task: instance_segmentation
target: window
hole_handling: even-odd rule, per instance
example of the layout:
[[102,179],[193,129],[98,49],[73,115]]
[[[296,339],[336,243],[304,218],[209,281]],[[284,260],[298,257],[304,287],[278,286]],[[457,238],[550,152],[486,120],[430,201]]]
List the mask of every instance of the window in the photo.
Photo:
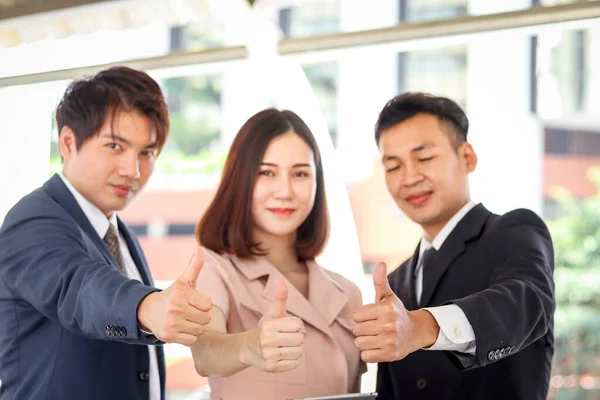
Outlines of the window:
[[[452,98],[462,107],[466,107],[467,73],[467,46],[461,45],[438,49],[407,52],[398,54],[398,92],[413,91],[429,92],[433,94],[446,96]],[[429,0],[425,1],[407,0],[400,0],[400,21],[405,22],[419,22],[446,18],[450,18],[467,14],[467,2],[463,0]]]

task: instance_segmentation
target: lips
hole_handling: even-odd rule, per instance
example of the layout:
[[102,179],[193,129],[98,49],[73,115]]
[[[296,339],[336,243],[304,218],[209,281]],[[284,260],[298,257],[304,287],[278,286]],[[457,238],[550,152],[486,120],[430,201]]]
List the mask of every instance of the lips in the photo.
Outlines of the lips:
[[433,192],[427,191],[424,191],[416,193],[410,195],[405,198],[406,201],[415,206],[419,206],[425,203],[430,197],[432,193]]
[[122,196],[126,196],[130,194],[133,190],[132,186],[120,185],[112,185],[118,194]]
[[294,213],[295,211],[295,209],[289,208],[268,208],[269,211],[274,214],[278,216],[288,216]]

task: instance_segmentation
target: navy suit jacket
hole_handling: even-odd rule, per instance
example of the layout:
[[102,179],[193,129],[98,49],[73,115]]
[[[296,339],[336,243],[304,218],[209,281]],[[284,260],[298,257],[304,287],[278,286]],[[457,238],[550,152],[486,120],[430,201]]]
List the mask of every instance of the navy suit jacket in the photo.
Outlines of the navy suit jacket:
[[[41,399],[79,400],[84,399],[149,400],[149,355],[147,345],[155,343],[155,338],[146,337],[138,328],[137,306],[145,296],[158,289],[151,287],[152,281],[144,255],[134,233],[119,220],[119,229],[144,282],[129,279],[120,272],[117,263],[59,176],[55,175],[40,188],[22,198],[7,214],[0,231],[0,381],[0,400]],[[158,346],[157,351],[162,394],[164,400],[165,373],[163,347]]]
[[[456,352],[418,350],[400,361],[379,363],[377,383],[378,400],[418,399],[423,400],[507,400],[545,400],[548,393],[552,357],[554,348],[553,321],[555,302],[553,274],[554,264],[554,253],[550,235],[544,222],[532,211],[521,209],[512,211],[501,216],[493,214],[479,204],[466,214],[451,233],[425,268],[421,301],[422,307],[433,307],[454,303],[462,309],[474,330],[476,342],[476,352],[474,356]],[[417,309],[415,295],[414,272],[419,253],[417,248],[414,255],[389,275],[390,286],[409,310]]]

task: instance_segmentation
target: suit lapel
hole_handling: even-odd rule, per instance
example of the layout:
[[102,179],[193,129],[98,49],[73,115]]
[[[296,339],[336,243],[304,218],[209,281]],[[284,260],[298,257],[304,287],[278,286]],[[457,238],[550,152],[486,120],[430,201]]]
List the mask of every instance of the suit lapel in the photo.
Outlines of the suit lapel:
[[[327,275],[325,271],[312,261],[307,261],[309,277],[309,299],[305,298],[293,285],[286,280],[288,288],[288,300],[286,304],[288,313],[296,316],[329,336],[332,335],[329,328],[336,318],[344,326],[351,330],[351,326],[340,318],[338,318],[349,303],[349,298],[336,283]],[[278,277],[286,278],[263,257],[256,257],[252,259],[239,259],[235,257],[230,257],[230,261],[246,278],[252,281],[267,276],[267,280],[262,293],[262,298],[265,300],[261,307],[256,301],[250,298],[244,298],[244,305],[262,313],[266,311],[275,298],[275,282]]]
[[417,305],[415,288],[414,273],[416,265],[418,259],[419,249],[418,245],[413,255],[407,262],[407,268],[404,268],[402,279],[400,287],[396,292],[400,297],[403,301],[405,307],[409,310],[414,310],[418,308]]
[[[338,318],[346,306],[349,305],[349,297],[343,291],[336,281],[331,278],[324,269],[320,267],[313,261],[307,261],[309,276],[309,294],[308,298],[313,311],[317,311],[322,317],[328,327]],[[347,314],[350,316],[351,312]]]
[[56,174],[43,185],[44,190],[64,209],[69,213],[76,223],[83,231],[94,243],[101,252],[108,263],[118,268],[117,264],[105,243],[100,237],[83,211],[78,204],[76,200],[59,176]]
[[[286,280],[286,283],[288,287],[288,300],[286,304],[286,309],[288,313],[294,315],[319,330],[330,336],[329,325],[326,324],[325,320],[315,309],[309,302],[290,282]],[[275,282],[278,276],[284,276],[273,267],[274,271],[270,273],[269,277],[263,292],[263,297],[267,299],[269,303],[274,301],[275,297]],[[309,282],[309,290],[314,290],[310,286]],[[322,306],[326,306],[324,303]]]
[[478,204],[465,215],[448,237],[423,271],[423,289],[420,303],[422,307],[428,306],[434,293],[442,278],[451,264],[465,249],[465,243],[480,234],[487,219],[491,214],[482,204]]

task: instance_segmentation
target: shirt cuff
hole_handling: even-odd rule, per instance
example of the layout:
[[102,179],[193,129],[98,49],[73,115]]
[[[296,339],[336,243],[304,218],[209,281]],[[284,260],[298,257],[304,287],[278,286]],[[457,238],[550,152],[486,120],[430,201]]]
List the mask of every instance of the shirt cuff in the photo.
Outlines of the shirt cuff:
[[423,309],[431,313],[438,324],[440,329],[436,342],[430,347],[423,350],[434,350],[455,351],[475,355],[476,347],[475,337],[473,329],[462,309],[458,306],[453,304],[442,306]]

